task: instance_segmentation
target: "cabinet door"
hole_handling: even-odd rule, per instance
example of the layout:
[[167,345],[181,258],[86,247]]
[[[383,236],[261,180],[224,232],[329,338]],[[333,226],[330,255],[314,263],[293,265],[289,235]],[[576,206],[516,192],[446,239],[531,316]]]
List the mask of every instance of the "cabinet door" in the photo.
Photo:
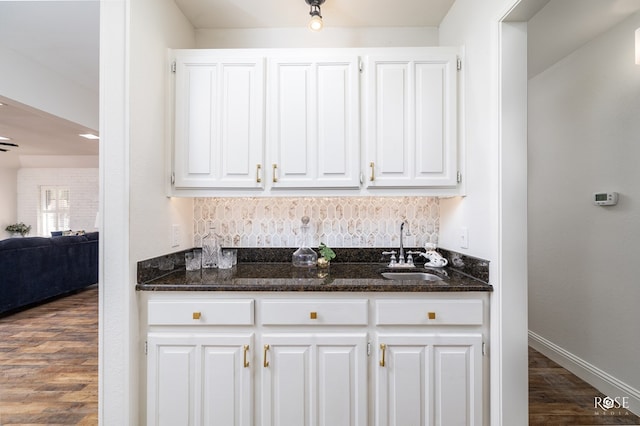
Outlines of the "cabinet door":
[[358,58],[354,56],[325,58],[300,55],[288,58],[275,57],[269,59],[269,105],[267,123],[269,138],[272,188],[324,188],[359,187],[360,162],[359,149],[359,81]]
[[250,336],[241,337],[237,336],[218,336],[209,338],[202,346],[202,393],[202,425],[212,425],[249,426],[253,424],[253,397],[252,374],[254,367],[251,359],[254,352]]
[[366,334],[267,334],[262,337],[263,352],[261,410],[262,426],[367,426],[367,356],[366,351],[367,339]]
[[482,425],[482,419],[482,336],[478,334],[405,334],[401,335],[387,334],[379,334],[376,340],[376,349],[377,353],[375,394],[376,412],[376,426],[429,425],[455,426],[460,425]]
[[147,397],[147,422],[148,426],[173,425],[179,424],[191,426],[197,424],[195,420],[195,402],[197,391],[196,375],[197,365],[197,344],[191,339],[182,339],[175,336],[165,336],[149,334],[148,338]]
[[152,333],[148,334],[147,425],[212,425],[223,424],[233,426],[250,426],[253,422],[253,390],[251,370],[252,366],[252,335],[230,335]]
[[176,188],[263,188],[264,102],[264,58],[252,58],[224,57],[205,51],[180,51],[176,53],[175,92],[174,167]]
[[365,65],[366,83],[366,109],[365,138],[367,146],[368,187],[424,187],[455,186],[457,182],[457,59],[456,53],[441,53],[435,52],[400,55],[387,54],[368,57]]

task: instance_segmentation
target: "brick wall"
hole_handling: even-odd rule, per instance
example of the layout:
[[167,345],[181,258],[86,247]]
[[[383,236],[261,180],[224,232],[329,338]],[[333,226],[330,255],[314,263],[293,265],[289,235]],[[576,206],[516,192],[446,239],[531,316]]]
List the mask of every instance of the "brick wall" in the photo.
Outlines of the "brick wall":
[[97,168],[23,168],[18,171],[17,185],[18,191],[18,203],[17,213],[18,221],[32,226],[31,236],[40,235],[39,219],[40,205],[40,186],[61,186],[70,188],[70,204],[71,208],[70,223],[70,229],[77,230],[94,231],[96,215],[98,211],[99,195],[99,177]]

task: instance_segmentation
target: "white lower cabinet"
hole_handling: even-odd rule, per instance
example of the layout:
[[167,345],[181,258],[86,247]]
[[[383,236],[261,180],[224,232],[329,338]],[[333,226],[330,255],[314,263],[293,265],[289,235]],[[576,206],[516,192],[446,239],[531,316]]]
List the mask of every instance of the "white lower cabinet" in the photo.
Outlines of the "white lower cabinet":
[[482,425],[482,335],[478,334],[442,335],[434,334],[377,334],[376,341],[378,356],[375,377],[376,426],[429,425]]
[[253,334],[221,335],[205,333],[190,333],[186,331],[181,333],[149,333],[147,342],[148,346],[148,367],[147,424],[172,426],[211,425],[246,426],[253,424],[253,382],[249,359],[253,344]]
[[363,333],[355,334],[300,333],[298,334],[266,334],[262,337],[263,359],[261,397],[261,426],[367,426],[367,335]]
[[256,293],[251,300],[243,293],[216,295],[206,292],[195,292],[175,298],[166,292],[150,292],[144,296],[148,299],[147,358],[147,425],[312,426],[457,426],[477,426],[488,423],[485,379],[489,363],[482,350],[488,334],[488,295],[411,294],[337,294],[317,296],[309,293]]

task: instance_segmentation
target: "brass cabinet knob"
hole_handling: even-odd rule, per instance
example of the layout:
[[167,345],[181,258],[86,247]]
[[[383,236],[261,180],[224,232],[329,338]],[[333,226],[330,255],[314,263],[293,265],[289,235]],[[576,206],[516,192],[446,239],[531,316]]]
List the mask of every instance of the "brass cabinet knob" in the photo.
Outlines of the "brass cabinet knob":
[[193,312],[193,315],[192,316],[194,320],[199,320],[201,317],[201,312]]
[[434,312],[428,312],[427,316],[429,320],[433,320],[436,319],[436,313]]
[[313,320],[317,319],[317,312],[310,312],[310,319],[314,319]]

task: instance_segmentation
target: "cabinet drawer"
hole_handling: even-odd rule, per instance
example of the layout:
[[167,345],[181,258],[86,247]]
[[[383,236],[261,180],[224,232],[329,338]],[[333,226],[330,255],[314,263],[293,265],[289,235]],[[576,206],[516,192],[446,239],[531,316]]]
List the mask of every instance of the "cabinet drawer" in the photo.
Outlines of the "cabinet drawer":
[[368,302],[365,298],[355,300],[269,300],[262,302],[262,324],[267,325],[368,325]]
[[413,300],[379,300],[376,304],[376,325],[481,325],[483,321],[483,305],[482,300],[423,300],[419,301]]
[[172,301],[149,301],[148,310],[148,319],[149,325],[254,325],[254,300],[248,299],[232,300],[206,300],[202,301],[194,300]]

